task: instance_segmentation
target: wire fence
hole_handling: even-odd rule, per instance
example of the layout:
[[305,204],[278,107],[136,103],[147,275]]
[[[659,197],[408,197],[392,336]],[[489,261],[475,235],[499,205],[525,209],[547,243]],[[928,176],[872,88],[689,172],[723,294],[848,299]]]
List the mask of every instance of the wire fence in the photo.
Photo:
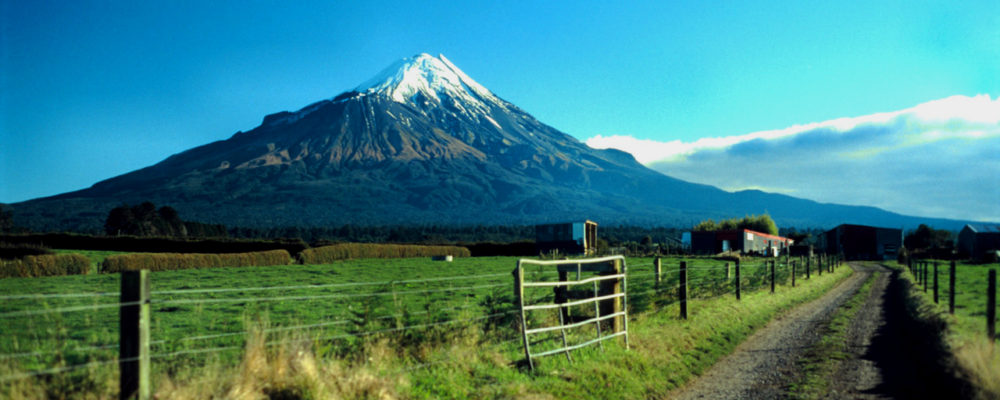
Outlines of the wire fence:
[[[166,288],[150,291],[153,310],[153,334],[151,358],[159,360],[200,357],[245,349],[247,338],[254,334],[273,337],[264,344],[274,346],[301,343],[329,343],[375,336],[391,335],[463,324],[510,326],[514,321],[511,272],[491,272],[450,276],[414,277],[405,279],[284,285],[264,285]],[[143,303],[118,301],[119,292],[98,291],[90,293],[58,293],[12,294],[1,296],[0,321],[8,326],[4,334],[17,336],[0,349],[0,361],[8,364],[6,371],[17,371],[0,376],[0,382],[107,367],[133,359],[117,359],[118,343],[105,343],[118,329],[118,310]],[[682,269],[678,265],[663,266],[658,274],[652,261],[630,265],[628,294],[630,313],[647,309],[654,303],[659,307],[730,295],[735,287],[735,277],[727,272],[735,268],[715,261],[694,262],[686,268],[691,298],[678,299],[678,276]],[[742,266],[741,286],[745,292],[767,286],[769,271],[764,263],[754,262]],[[291,315],[276,326],[253,327],[246,316],[251,312]],[[528,268],[524,271],[535,281],[557,280],[558,274]],[[777,279],[787,280],[790,274],[788,264],[776,266]],[[512,328],[495,343],[513,344],[517,339],[503,336],[517,334]],[[551,301],[554,293],[541,293],[530,301]],[[425,368],[445,361],[417,363],[404,368]],[[44,329],[45,324],[56,324],[55,329]],[[270,292],[275,295],[253,296]],[[314,293],[331,290],[336,293]]]

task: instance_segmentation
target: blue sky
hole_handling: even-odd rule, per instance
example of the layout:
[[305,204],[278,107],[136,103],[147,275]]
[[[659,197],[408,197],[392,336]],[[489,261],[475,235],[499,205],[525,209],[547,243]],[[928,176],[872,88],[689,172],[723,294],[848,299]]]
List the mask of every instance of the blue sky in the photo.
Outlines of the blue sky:
[[[155,163],[172,154],[255,127],[267,113],[296,109],[355,87],[395,60],[423,52],[445,55],[479,83],[549,124],[584,141],[598,136],[687,143],[710,137],[730,137],[837,119],[899,111],[951,96],[1000,95],[1000,3],[993,1],[935,2],[718,2],[661,2],[469,2],[232,2],[0,1],[0,202],[13,202],[85,188],[98,181]],[[937,207],[909,208],[901,201],[873,202],[890,210],[957,218],[1000,219],[996,206],[977,212]],[[799,187],[783,189],[790,194],[832,202],[866,204],[879,197],[833,199]],[[768,186],[757,182],[713,182],[727,189]],[[988,169],[976,179],[996,183],[998,171]],[[966,189],[985,202],[999,197]],[[670,173],[654,156],[645,163]],[[878,159],[874,166],[895,160]]]

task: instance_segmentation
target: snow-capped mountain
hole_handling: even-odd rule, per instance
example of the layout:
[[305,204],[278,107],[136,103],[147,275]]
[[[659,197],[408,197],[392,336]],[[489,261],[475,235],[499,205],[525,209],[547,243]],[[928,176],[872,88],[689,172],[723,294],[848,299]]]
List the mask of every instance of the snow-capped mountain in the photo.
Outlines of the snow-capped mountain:
[[708,186],[679,181],[643,167],[629,154],[616,150],[596,150],[545,124],[480,85],[444,57],[422,54],[399,61],[354,89],[295,111],[267,115],[257,128],[171,156],[158,164],[97,183],[88,189],[13,205],[18,223],[37,229],[98,230],[110,209],[123,203],[151,202],[173,206],[189,219],[239,226],[304,226],[420,224],[525,224],[586,218],[606,223],[631,223],[649,225],[686,225],[707,217],[713,218],[769,211],[781,223],[811,226],[853,221],[862,222],[900,217],[874,208],[831,206],[761,192],[730,193]]

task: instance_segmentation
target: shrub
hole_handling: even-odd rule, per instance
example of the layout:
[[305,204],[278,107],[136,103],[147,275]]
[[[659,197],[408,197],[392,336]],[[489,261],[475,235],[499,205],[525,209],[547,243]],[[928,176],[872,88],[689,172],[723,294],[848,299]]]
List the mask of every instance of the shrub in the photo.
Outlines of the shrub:
[[114,273],[129,270],[147,269],[153,271],[177,270],[182,269],[224,267],[238,267],[284,265],[290,264],[291,255],[285,250],[272,250],[260,252],[211,254],[193,253],[184,254],[176,253],[143,253],[119,255],[113,255],[106,258],[102,264],[101,273]]
[[0,277],[29,277],[52,276],[79,274],[87,274],[90,268],[90,262],[88,258],[79,254],[60,254],[56,255],[29,255],[17,260],[8,260],[0,261]]
[[470,257],[468,248],[456,246],[435,246],[361,243],[343,243],[307,249],[299,253],[299,262],[303,264],[322,264],[339,260],[363,258],[402,258],[444,256],[449,255],[456,257]]

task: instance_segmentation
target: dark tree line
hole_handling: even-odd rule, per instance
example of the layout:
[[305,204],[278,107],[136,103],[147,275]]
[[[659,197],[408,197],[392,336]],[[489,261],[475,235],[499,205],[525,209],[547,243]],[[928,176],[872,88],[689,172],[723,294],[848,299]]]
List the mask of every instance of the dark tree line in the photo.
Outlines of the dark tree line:
[[701,222],[693,227],[693,231],[708,231],[731,230],[747,229],[759,232],[773,235],[777,235],[779,231],[777,226],[771,217],[767,214],[760,215],[746,216],[739,218],[734,218],[716,222],[710,219]]
[[224,237],[228,235],[225,226],[216,224],[208,224],[197,222],[183,221],[176,210],[168,206],[164,206],[157,209],[153,203],[147,201],[135,206],[123,205],[115,208],[110,211],[104,226],[105,233],[110,236],[118,236],[125,235],[145,237],[157,236],[162,237]]

